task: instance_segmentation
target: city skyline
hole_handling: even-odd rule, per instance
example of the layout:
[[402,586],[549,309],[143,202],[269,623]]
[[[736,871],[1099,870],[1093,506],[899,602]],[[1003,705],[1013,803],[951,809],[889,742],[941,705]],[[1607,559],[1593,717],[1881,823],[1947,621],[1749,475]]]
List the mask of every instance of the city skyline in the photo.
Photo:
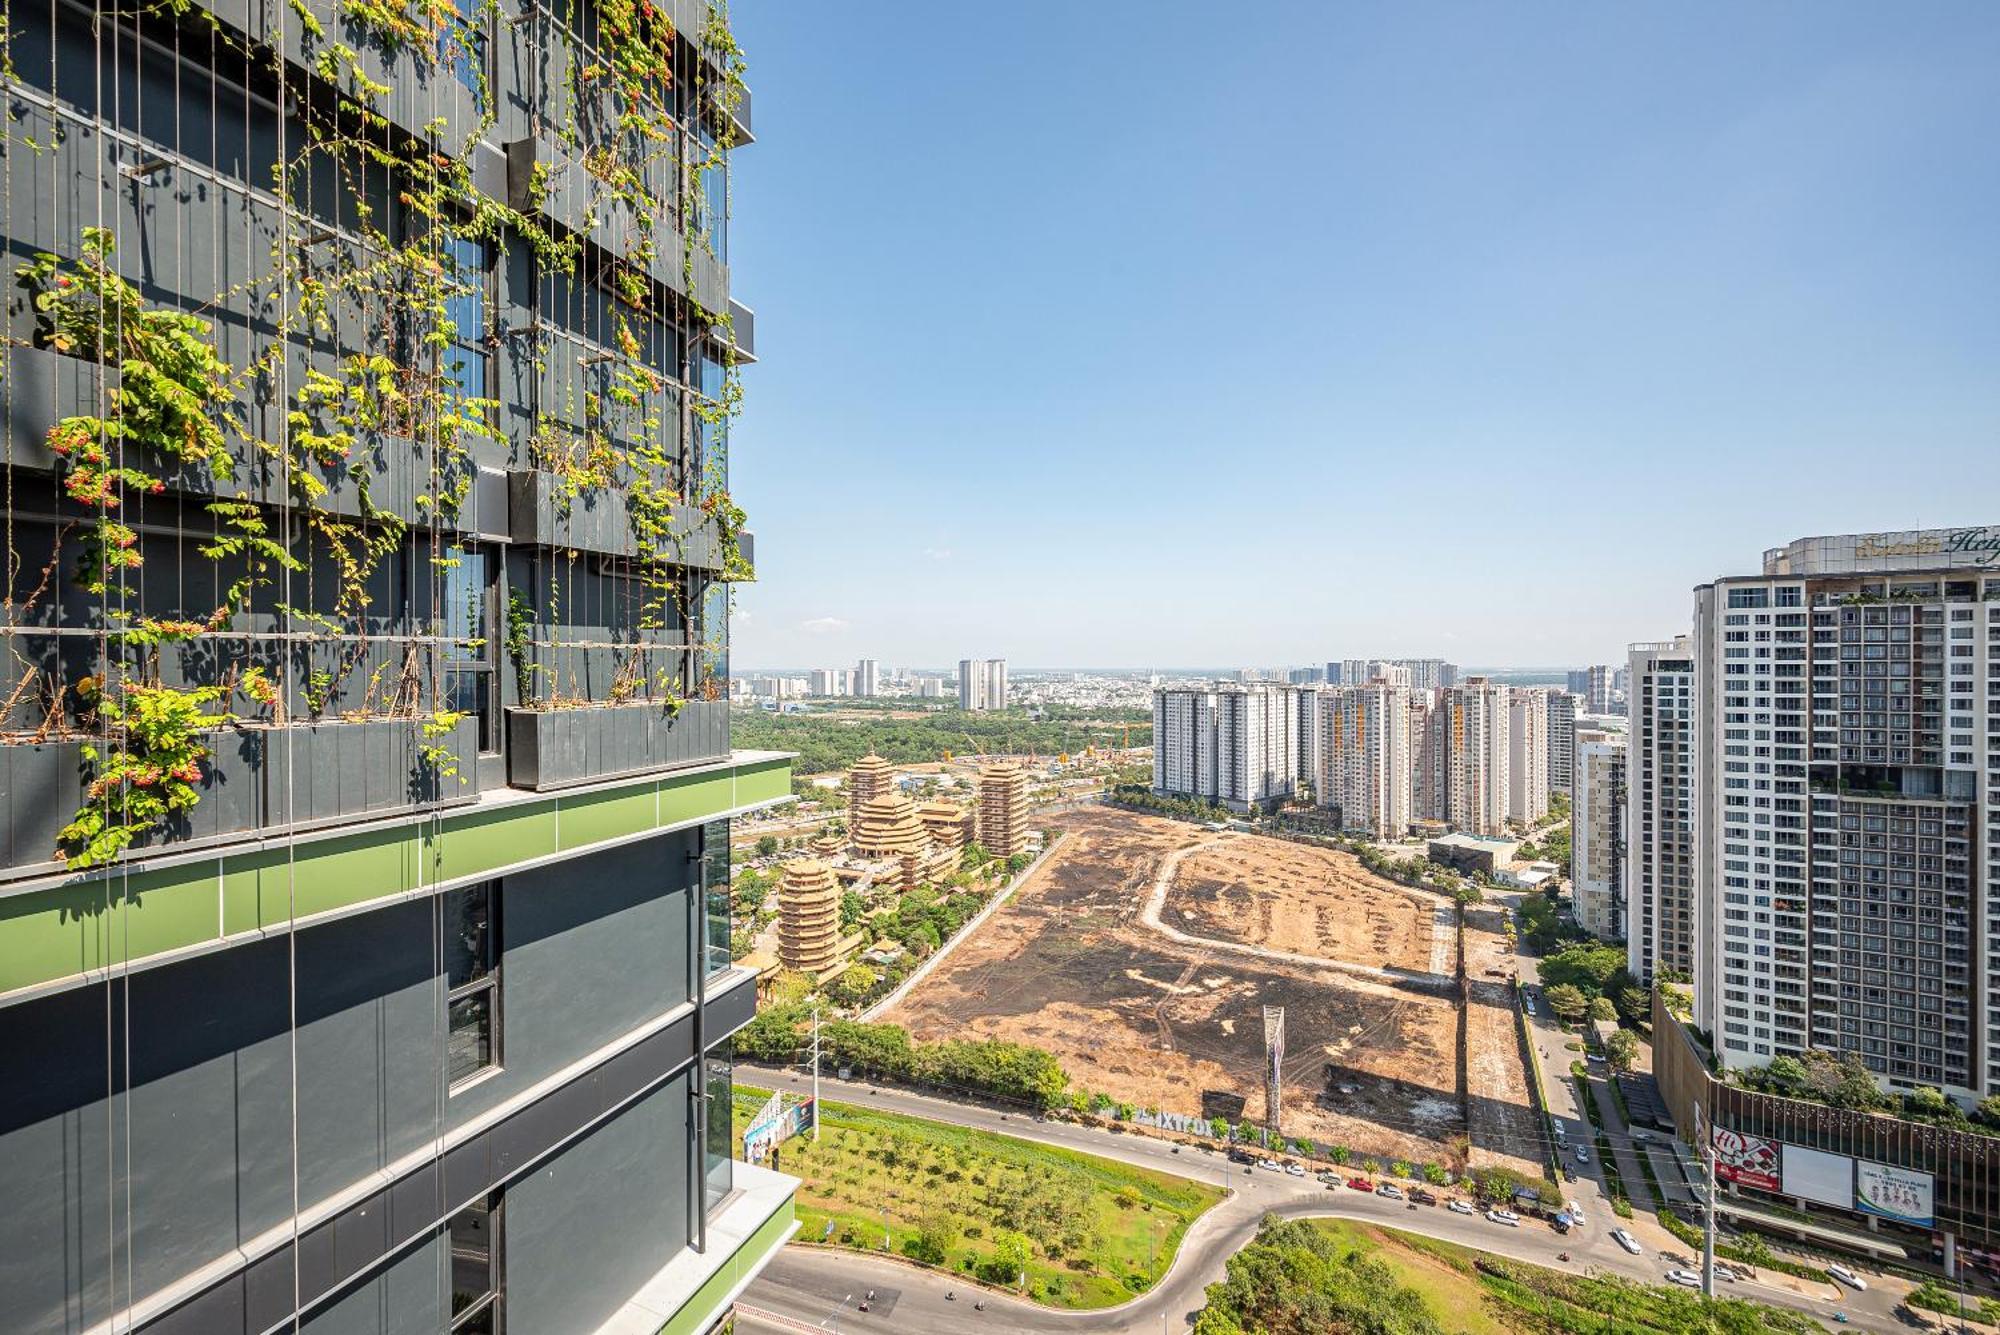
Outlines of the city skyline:
[[[2000,522],[2000,494],[1989,479],[1939,489],[2000,432],[2000,314],[1980,297],[2000,283],[1986,224],[1999,200],[1999,10],[1943,4],[1914,15],[1852,5],[1590,12],[1272,5],[1211,53],[1220,85],[1257,88],[1257,131],[1186,115],[1173,70],[1213,15],[1188,5],[939,11],[866,3],[838,9],[744,6],[745,46],[756,51],[760,148],[740,161],[731,265],[747,292],[785,293],[759,320],[760,358],[735,485],[759,532],[760,584],[739,594],[738,661],[951,660],[982,643],[1020,663],[1306,662],[1352,648],[1504,664],[1607,662],[1684,624],[1703,578],[1754,564],[1769,537]],[[1015,24],[1061,21],[1070,38],[1038,59],[1024,97]],[[843,553],[864,533],[878,580],[856,580]],[[1871,450],[1887,448],[1899,467],[1854,473]],[[849,126],[894,125],[858,150]],[[1197,331],[1254,328],[1241,341]]]

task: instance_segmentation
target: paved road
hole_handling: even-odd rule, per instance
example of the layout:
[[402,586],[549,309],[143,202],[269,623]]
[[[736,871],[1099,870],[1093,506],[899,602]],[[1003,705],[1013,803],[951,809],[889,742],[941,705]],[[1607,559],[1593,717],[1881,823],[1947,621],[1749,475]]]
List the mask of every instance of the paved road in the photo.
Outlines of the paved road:
[[[821,1082],[826,1097],[1080,1150],[1231,1187],[1230,1195],[1193,1225],[1168,1274],[1151,1292],[1118,1308],[1089,1313],[1061,1313],[979,1290],[945,1276],[880,1257],[796,1245],[785,1249],[743,1296],[746,1313],[738,1328],[750,1332],[833,1329],[852,1332],[934,1332],[938,1335],[964,1335],[971,1332],[1154,1332],[1186,1329],[1201,1306],[1204,1286],[1223,1277],[1225,1260],[1251,1238],[1264,1214],[1345,1216],[1438,1237],[1523,1261],[1657,1282],[1671,1263],[1651,1248],[1638,1257],[1626,1255],[1607,1235],[1612,1221],[1607,1208],[1590,1208],[1587,1227],[1564,1238],[1536,1222],[1510,1228],[1435,1207],[1408,1208],[1396,1202],[1270,1172],[1230,1165],[1222,1155],[1147,1137],[1002,1112],[991,1107],[829,1079]],[[1829,1317],[1837,1306],[1849,1312],[1852,1329],[1895,1331],[1887,1299],[1875,1292],[1833,1302],[1754,1282],[1728,1286],[1731,1292]],[[737,1084],[760,1088],[806,1089],[809,1075],[738,1064]],[[857,1308],[871,1287],[878,1295],[867,1314]],[[1566,1267],[1554,1258],[1564,1249],[1574,1258]]]

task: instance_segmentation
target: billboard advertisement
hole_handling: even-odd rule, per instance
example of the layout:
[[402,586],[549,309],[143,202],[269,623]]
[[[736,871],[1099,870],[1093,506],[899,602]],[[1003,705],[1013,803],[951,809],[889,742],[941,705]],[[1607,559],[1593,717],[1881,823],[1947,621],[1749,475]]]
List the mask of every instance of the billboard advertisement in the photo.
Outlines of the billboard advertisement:
[[1720,1127],[1714,1127],[1712,1135],[1716,1178],[1761,1190],[1775,1192],[1780,1188],[1779,1141],[1748,1135]]
[[1833,1154],[1784,1143],[1782,1147],[1782,1191],[1793,1196],[1843,1209],[1853,1209],[1854,1160],[1849,1156]]
[[781,1094],[774,1094],[745,1131],[743,1138],[745,1162],[762,1163],[776,1147],[792,1137],[808,1131],[814,1123],[815,1100],[808,1098],[796,1104],[781,1105]]
[[1857,1173],[1857,1207],[1864,1212],[1909,1225],[1928,1226],[1934,1222],[1934,1179],[1932,1174],[1861,1160]]

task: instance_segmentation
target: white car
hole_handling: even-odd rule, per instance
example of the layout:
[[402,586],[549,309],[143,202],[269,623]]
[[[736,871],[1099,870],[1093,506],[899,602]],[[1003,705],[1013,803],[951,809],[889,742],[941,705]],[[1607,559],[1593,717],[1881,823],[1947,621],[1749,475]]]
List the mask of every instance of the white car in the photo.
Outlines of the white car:
[[1579,1145],[1575,1152],[1575,1156],[1576,1162],[1580,1165],[1586,1165],[1590,1162],[1588,1149]]
[[1640,1243],[1628,1232],[1622,1229],[1613,1229],[1611,1235],[1614,1241],[1624,1250],[1632,1255],[1640,1255],[1643,1249]]
[[1671,1269],[1666,1272],[1665,1278],[1668,1282],[1692,1288],[1701,1288],[1701,1279],[1698,1273],[1684,1269]]
[[1448,1209],[1455,1213],[1463,1215],[1471,1215],[1477,1212],[1474,1206],[1462,1199],[1454,1198],[1448,1202]]
[[1289,1175],[1302,1178],[1306,1176],[1306,1171],[1303,1166],[1295,1162],[1289,1162],[1284,1165],[1284,1171]]
[[1391,1199],[1403,1199],[1404,1192],[1392,1183],[1385,1182],[1378,1185],[1376,1192],[1378,1196]]
[[1827,1273],[1841,1283],[1857,1291],[1866,1291],[1868,1286],[1865,1280],[1843,1265],[1835,1264],[1827,1266]]
[[1488,1211],[1485,1216],[1489,1221],[1506,1225],[1512,1227],[1519,1227],[1520,1217],[1513,1212],[1503,1209],[1496,1208]]
[[1566,1204],[1566,1209],[1570,1216],[1574,1226],[1583,1227],[1587,1220],[1579,1202],[1572,1200]]
[[1274,1159],[1266,1158],[1259,1161],[1257,1165],[1260,1168],[1272,1171],[1282,1171],[1281,1165]]

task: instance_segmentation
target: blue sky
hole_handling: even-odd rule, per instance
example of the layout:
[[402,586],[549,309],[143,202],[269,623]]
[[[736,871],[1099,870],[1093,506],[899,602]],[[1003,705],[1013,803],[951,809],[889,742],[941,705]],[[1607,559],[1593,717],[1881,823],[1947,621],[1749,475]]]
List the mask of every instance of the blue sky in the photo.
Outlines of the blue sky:
[[758,142],[737,155],[731,259],[734,291],[757,311],[758,352],[733,450],[734,487],[757,532],[760,583],[740,591],[734,655],[738,667],[1006,656],[1016,665],[1298,664],[1353,654],[1436,654],[1490,666],[1600,661],[1684,627],[1694,583],[1753,568],[1763,548],[1809,534],[2000,521],[2000,4],[1420,4],[737,0],[732,14],[749,60]]

